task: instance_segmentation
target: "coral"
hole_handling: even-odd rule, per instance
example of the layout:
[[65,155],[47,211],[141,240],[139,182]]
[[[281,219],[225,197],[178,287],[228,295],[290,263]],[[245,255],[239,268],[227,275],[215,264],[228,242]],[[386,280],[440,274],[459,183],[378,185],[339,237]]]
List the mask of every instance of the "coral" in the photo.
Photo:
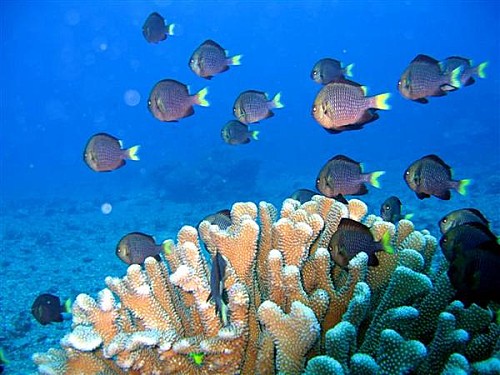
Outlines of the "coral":
[[[318,195],[303,204],[291,199],[285,200],[280,210],[268,203],[236,203],[231,210],[231,225],[224,231],[204,220],[197,229],[187,226],[183,227],[163,255],[162,262],[148,257],[143,266],[131,265],[123,278],[106,277],[106,287],[95,299],[85,294],[78,296],[73,306],[73,329],[61,341],[61,348],[35,354],[33,358],[40,374],[275,374],[375,374],[418,373],[487,372],[498,367],[500,329],[489,312],[474,305],[466,309],[458,302],[451,303],[453,291],[446,276],[446,262],[430,273],[437,242],[428,232],[415,230],[411,221],[402,220],[395,225],[367,213],[368,209],[362,201],[352,199],[347,205]],[[370,228],[377,241],[388,232],[395,253],[378,253],[379,267],[369,267],[367,253],[358,253],[344,270],[332,262],[327,246],[342,217],[348,217],[362,222]],[[215,305],[210,299],[210,258],[217,253],[221,254],[227,264],[224,282],[229,318],[226,323],[216,312]]]

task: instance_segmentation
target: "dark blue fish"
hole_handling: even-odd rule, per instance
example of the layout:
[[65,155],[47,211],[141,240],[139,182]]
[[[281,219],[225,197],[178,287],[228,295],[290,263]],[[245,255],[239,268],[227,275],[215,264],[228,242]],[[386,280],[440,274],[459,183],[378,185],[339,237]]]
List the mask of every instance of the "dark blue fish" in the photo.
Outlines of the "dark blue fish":
[[452,228],[463,224],[477,222],[475,223],[480,223],[487,227],[489,226],[489,222],[483,214],[478,210],[474,208],[465,208],[452,211],[445,216],[439,221],[439,225],[441,233],[444,234]]
[[212,265],[210,279],[210,287],[211,291],[207,301],[211,299],[214,301],[215,305],[216,313],[220,315],[224,326],[228,326],[228,309],[227,304],[225,301],[226,297],[224,287],[224,283],[226,266],[226,262],[219,252],[215,252],[217,253],[212,257]]
[[386,172],[378,171],[370,173],[364,173],[360,163],[343,155],[336,155],[327,162],[322,168],[316,180],[316,188],[324,195],[331,198],[340,198],[340,195],[363,195],[369,193],[365,184],[366,182],[376,187],[381,187],[378,178]]
[[403,219],[410,219],[414,214],[410,214],[402,215],[401,210],[402,212],[402,204],[399,198],[395,196],[391,196],[385,200],[381,206],[380,211],[381,218],[385,221],[396,223]]
[[118,243],[115,252],[118,258],[127,264],[143,264],[147,257],[154,257],[157,261],[161,260],[160,254],[162,251],[166,251],[170,243],[166,241],[160,245],[157,245],[155,239],[150,235],[139,232],[132,232],[122,237]]
[[368,266],[378,266],[379,262],[375,253],[381,251],[385,251],[389,253],[395,252],[390,243],[390,237],[388,231],[380,241],[375,241],[373,235],[368,227],[361,223],[348,218],[342,218],[335,233],[331,237],[328,247],[332,260],[341,267],[347,267],[350,260],[356,256],[360,252],[365,252],[368,256]]
[[500,257],[500,246],[497,242],[497,237],[491,232],[489,228],[480,223],[467,223],[452,228],[443,235],[440,240],[440,245],[444,255],[448,261],[452,262],[459,253],[468,251],[468,249],[473,249],[479,246],[487,247],[492,251],[496,252]]
[[216,213],[208,215],[199,222],[197,226],[198,228],[202,221],[208,221],[211,225],[215,225],[219,226],[220,229],[225,230],[232,224],[230,213],[230,209],[223,209],[221,210],[216,212]]
[[450,189],[456,189],[460,194],[465,195],[467,186],[471,183],[471,179],[455,180],[452,179],[452,170],[450,166],[446,164],[443,160],[436,155],[430,154],[419,159],[411,164],[406,170],[403,176],[407,184],[416,194],[419,199],[429,198],[432,194],[441,200],[449,200],[451,196]]
[[315,63],[310,75],[313,80],[318,83],[323,84],[327,84],[338,79],[346,78],[343,76],[351,77],[354,64],[350,64],[345,67],[340,61],[330,58],[324,58]]
[[63,313],[70,313],[70,302],[69,298],[62,306],[59,297],[51,294],[40,294],[35,300],[32,305],[31,310],[32,314],[39,323],[43,325],[46,325],[52,322],[62,322],[64,319]]
[[231,120],[224,125],[221,132],[221,136],[225,143],[232,145],[237,145],[250,143],[251,140],[258,140],[259,131],[256,130],[250,131],[247,124],[244,124],[236,120]]
[[166,25],[165,20],[159,13],[154,12],[149,15],[144,24],[142,29],[143,31],[143,35],[149,43],[157,43],[166,39],[170,35],[174,35],[174,24]]
[[447,274],[453,287],[456,291],[455,298],[463,302],[464,306],[469,307],[473,302],[484,308],[492,301],[498,303],[500,302],[500,276],[500,257],[496,243],[490,242],[478,246],[458,251],[450,265]]
[[109,172],[122,167],[126,164],[126,160],[139,160],[137,153],[139,149],[139,144],[128,149],[124,149],[121,141],[112,135],[105,133],[97,133],[91,137],[88,141],[84,151],[84,161],[91,169],[97,172]]

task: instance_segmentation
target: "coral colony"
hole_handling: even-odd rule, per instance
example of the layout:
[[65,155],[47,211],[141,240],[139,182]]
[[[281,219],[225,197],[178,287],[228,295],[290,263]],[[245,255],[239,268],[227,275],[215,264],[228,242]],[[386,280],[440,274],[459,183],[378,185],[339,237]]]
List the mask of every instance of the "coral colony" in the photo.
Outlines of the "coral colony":
[[[85,294],[79,295],[74,303],[72,332],[63,337],[61,348],[35,354],[33,358],[41,374],[335,374],[418,374],[495,373],[500,361],[498,357],[500,328],[490,310],[473,305],[466,309],[460,301],[453,301],[454,292],[446,275],[448,264],[442,257],[434,259],[438,241],[425,230],[415,230],[411,221],[403,219],[393,225],[374,215],[367,215],[367,207],[361,200],[353,199],[346,205],[324,196],[315,196],[303,205],[292,199],[285,200],[280,210],[268,203],[235,203],[231,211],[232,224],[225,231],[203,220],[198,230],[187,225],[180,229],[176,242],[167,246],[161,262],[147,257],[144,266],[130,265],[124,278],[106,277],[106,287],[95,299]],[[342,217],[348,217],[368,225],[376,241],[389,232],[394,253],[378,252],[379,266],[369,267],[367,253],[361,252],[350,261],[347,268],[335,266],[326,247]],[[210,265],[207,260],[218,251],[227,262],[224,284],[228,316],[226,325],[215,310],[215,305],[210,299]],[[210,254],[206,254],[202,242]]]

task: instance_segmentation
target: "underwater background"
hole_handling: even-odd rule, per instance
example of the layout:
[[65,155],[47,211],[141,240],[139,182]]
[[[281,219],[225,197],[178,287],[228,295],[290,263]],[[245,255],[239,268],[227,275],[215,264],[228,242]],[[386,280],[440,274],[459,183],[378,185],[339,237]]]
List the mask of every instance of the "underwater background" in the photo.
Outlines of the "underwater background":
[[[486,215],[495,234],[500,232],[500,224],[500,5],[493,1],[129,1],[1,1],[0,6],[0,227],[1,254],[0,261],[0,345],[9,361],[5,374],[36,373],[31,354],[55,347],[71,325],[70,321],[41,326],[30,313],[32,301],[42,292],[73,299],[80,293],[94,294],[103,288],[106,275],[123,276],[127,266],[114,255],[117,242],[124,234],[135,231],[151,234],[160,242],[175,235],[183,225],[195,225],[205,216],[240,201],[267,201],[279,206],[296,188],[314,188],[319,169],[333,156],[341,153],[363,163],[367,171],[384,170],[380,190],[370,186],[368,194],[359,198],[368,204],[369,212],[378,214],[381,202],[392,194],[398,196],[417,227],[428,229],[438,237],[437,221],[453,208],[476,207]],[[309,78],[313,64],[323,57],[333,57],[347,64],[355,63],[352,79],[368,86],[370,95],[391,91],[391,110],[381,113],[380,119],[360,130],[331,135],[311,117],[311,107],[320,86]],[[475,63],[489,61],[485,79],[423,105],[404,99],[395,88],[402,72],[417,54],[426,54],[439,59],[456,55],[473,59]],[[271,97],[281,91],[284,108],[275,110],[275,116],[250,127],[260,131],[259,140],[232,147],[221,140],[221,128],[232,116],[232,105],[240,92],[250,89],[268,92]],[[433,152],[452,166],[455,178],[474,180],[465,197],[453,191],[451,200],[418,199],[403,180],[403,172],[414,160]],[[191,94],[207,86],[209,108],[196,107],[194,115],[171,124],[157,121],[147,109],[148,95],[156,82],[167,77],[189,84]],[[110,173],[94,173],[83,161],[83,150],[89,137],[103,131],[123,140],[125,148],[140,144],[140,162],[128,161],[126,166]],[[205,39],[214,39],[232,54],[243,54],[242,64],[208,81],[195,75],[187,66],[190,55]],[[155,10],[177,25],[177,34],[158,44],[148,44],[141,33],[144,20]],[[107,202],[113,210],[105,215],[100,209]]]

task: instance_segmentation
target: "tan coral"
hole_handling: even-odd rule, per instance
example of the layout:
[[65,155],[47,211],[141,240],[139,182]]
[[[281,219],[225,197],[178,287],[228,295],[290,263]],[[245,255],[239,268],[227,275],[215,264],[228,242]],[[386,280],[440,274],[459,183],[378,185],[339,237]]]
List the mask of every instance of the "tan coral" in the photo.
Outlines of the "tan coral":
[[[225,231],[205,220],[196,228],[185,226],[179,231],[176,243],[168,241],[162,263],[148,257],[143,267],[132,264],[123,278],[106,278],[108,288],[100,293],[96,301],[85,295],[80,296],[74,305],[74,331],[64,338],[61,350],[34,356],[40,372],[54,375],[78,373],[78,365],[88,373],[117,374],[161,373],[204,374],[272,374],[276,372],[299,375],[304,369],[304,362],[308,355],[322,352],[326,330],[340,322],[359,283],[366,281],[375,294],[385,286],[398,262],[399,254],[378,253],[380,266],[368,267],[366,254],[362,252],[352,259],[347,270],[334,265],[326,248],[342,217],[350,217],[361,221],[367,214],[366,204],[352,199],[347,206],[333,199],[318,195],[302,205],[293,200],[286,200],[279,211],[270,203],[236,203],[231,210],[232,223]],[[415,232],[411,223],[400,222],[397,228],[369,214],[365,219],[377,239],[388,232],[394,244],[420,247],[425,260],[435,250],[436,240],[426,232]],[[226,262],[224,286],[229,313],[229,324],[224,326],[220,316],[216,314],[214,301],[210,300],[210,264],[208,257],[220,253]],[[201,240],[205,243],[209,254],[202,251]],[[401,261],[414,264],[412,257]]]
[[404,219],[402,219],[397,223],[396,230],[396,236],[394,241],[397,248],[402,248],[402,243],[414,230],[414,226],[412,222],[408,220]]
[[259,308],[258,314],[260,319],[272,335],[277,349],[276,367],[279,372],[285,374],[300,374],[304,368],[307,351],[312,347],[318,338],[320,333],[320,326],[312,310],[300,302],[294,300],[289,314],[285,314],[279,306],[270,301],[265,301]]
[[366,215],[368,211],[368,207],[365,203],[358,199],[352,199],[348,201],[348,204],[349,218],[361,222],[361,221]]

